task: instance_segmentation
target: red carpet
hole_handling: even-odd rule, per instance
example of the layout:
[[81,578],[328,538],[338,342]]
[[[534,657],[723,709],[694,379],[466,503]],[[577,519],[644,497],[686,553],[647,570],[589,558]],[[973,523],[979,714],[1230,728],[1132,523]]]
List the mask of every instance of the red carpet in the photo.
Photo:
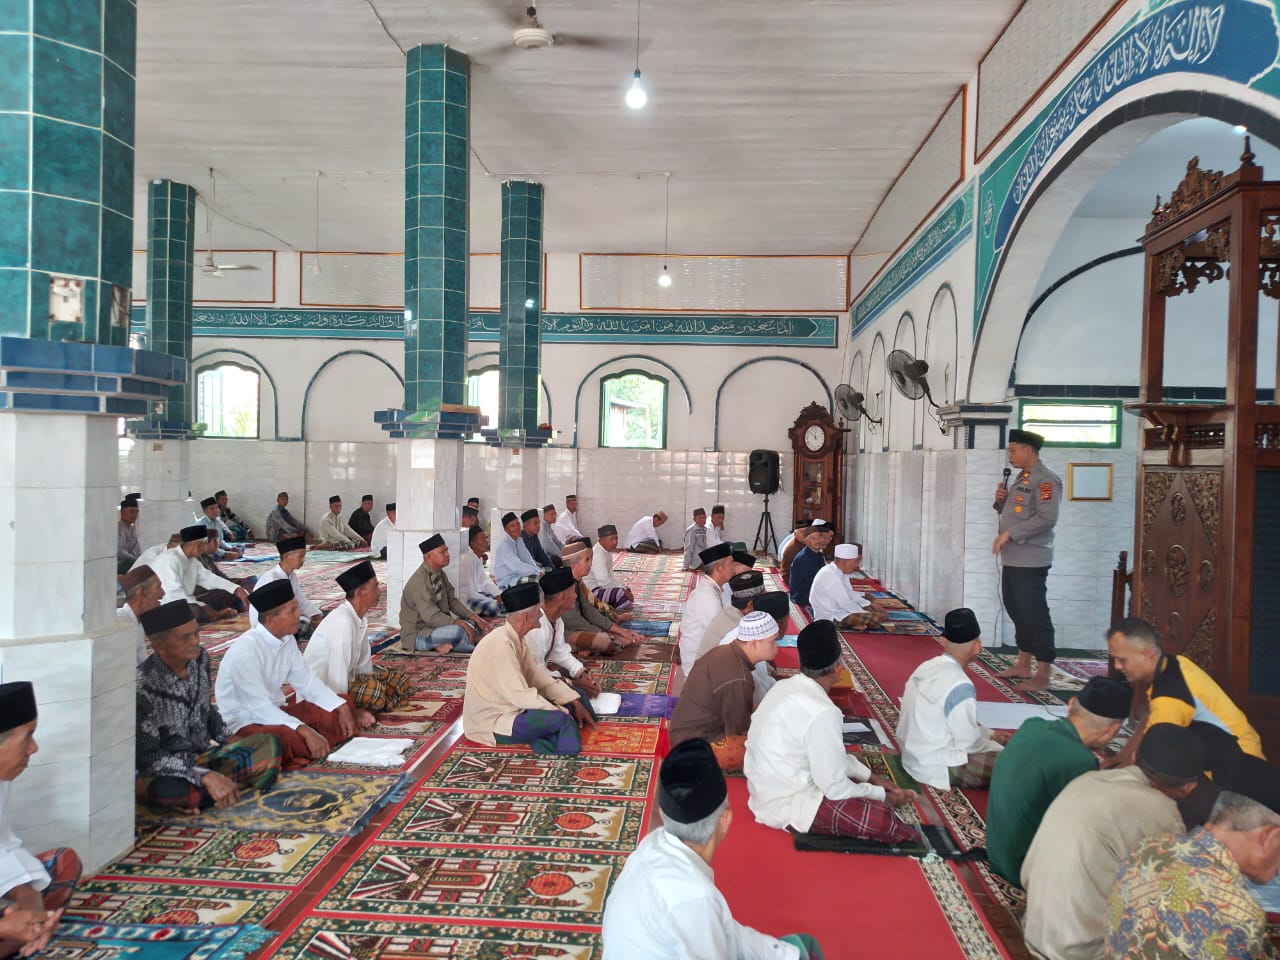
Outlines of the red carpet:
[[[881,685],[884,690],[896,703],[900,702],[908,678],[918,665],[942,652],[942,647],[936,638],[927,636],[846,633],[842,635],[853,651]],[[978,699],[988,701],[1009,701],[1010,697],[1001,686],[994,685],[970,669],[969,674],[974,683]]]

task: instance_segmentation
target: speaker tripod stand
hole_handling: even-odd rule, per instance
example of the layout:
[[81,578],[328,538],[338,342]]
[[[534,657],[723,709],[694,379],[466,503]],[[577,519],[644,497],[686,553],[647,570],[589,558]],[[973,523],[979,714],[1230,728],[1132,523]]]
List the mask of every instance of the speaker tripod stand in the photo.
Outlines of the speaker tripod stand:
[[[765,493],[763,510],[759,522],[753,547],[753,551],[762,551],[767,555],[777,557],[778,545],[769,508],[770,495]],[[773,545],[773,551],[771,554],[769,546],[771,540]]]

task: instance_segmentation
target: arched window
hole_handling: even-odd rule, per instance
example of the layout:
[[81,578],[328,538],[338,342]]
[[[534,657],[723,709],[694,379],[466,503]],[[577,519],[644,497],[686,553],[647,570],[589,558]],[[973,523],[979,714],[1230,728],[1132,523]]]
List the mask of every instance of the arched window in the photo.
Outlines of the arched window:
[[259,418],[260,374],[254,369],[231,363],[223,363],[200,370],[197,375],[197,421],[205,427],[203,437],[255,439],[259,437]]
[[[467,405],[480,408],[482,414],[489,419],[484,429],[497,430],[499,423],[500,401],[501,399],[499,366],[487,366],[467,373]],[[547,416],[546,411],[547,401],[545,387],[541,387],[538,396],[538,416],[540,422],[544,422]],[[478,431],[469,438],[477,441],[483,439]]]
[[668,380],[636,370],[629,370],[601,379],[600,428],[600,447],[664,449],[666,444]]

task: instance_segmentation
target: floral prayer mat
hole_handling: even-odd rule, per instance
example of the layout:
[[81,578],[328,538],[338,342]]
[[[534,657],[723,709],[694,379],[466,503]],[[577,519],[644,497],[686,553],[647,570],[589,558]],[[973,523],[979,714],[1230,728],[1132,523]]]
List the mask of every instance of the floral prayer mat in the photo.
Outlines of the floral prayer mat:
[[655,769],[654,758],[538,757],[530,753],[503,752],[486,748],[470,748],[463,740],[423,782],[428,787],[455,790],[468,790],[646,798]]
[[400,775],[359,775],[304,770],[283,775],[269,792],[250,791],[234,806],[220,810],[212,807],[191,817],[172,811],[153,810],[139,805],[137,817],[139,824],[196,826],[224,830],[252,830],[267,831],[296,830],[334,835],[344,835],[355,831],[383,802],[401,781]]
[[624,661],[601,659],[590,661],[599,678],[602,689],[620,693],[649,694],[665,694],[673,668],[672,664],[647,661]]
[[404,653],[397,647],[377,655],[376,663],[390,669],[401,670],[410,676],[414,689],[421,691],[428,697],[444,697],[450,691],[457,691],[459,696],[465,688],[468,659],[461,655],[415,654]]
[[438,957],[454,960],[497,960],[501,958],[537,958],[541,960],[589,960],[599,956],[599,932],[585,932],[535,927],[518,929],[505,925],[480,925],[461,922],[408,926],[400,919],[380,920],[372,917],[348,918],[309,916],[289,932],[286,940],[273,951],[273,956],[286,960],[315,960],[319,958],[374,960]]
[[262,884],[299,886],[339,844],[339,838],[321,833],[250,831],[188,825],[184,826],[162,826],[142,838],[135,847],[103,870],[112,877],[169,878],[217,883]]
[[60,924],[53,939],[41,954],[63,960],[242,960],[274,939],[276,934],[254,925],[204,926],[95,924],[68,920]]
[[77,889],[67,912],[68,917],[93,923],[181,925],[220,925],[249,922],[260,923],[293,892],[287,888],[239,889],[222,885],[188,884],[167,884],[145,881],[94,879],[82,883]]

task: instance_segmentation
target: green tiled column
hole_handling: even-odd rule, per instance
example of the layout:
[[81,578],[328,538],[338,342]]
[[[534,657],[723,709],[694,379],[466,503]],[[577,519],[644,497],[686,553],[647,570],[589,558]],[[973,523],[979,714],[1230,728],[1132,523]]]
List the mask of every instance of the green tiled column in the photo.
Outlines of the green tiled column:
[[[192,317],[194,233],[197,194],[193,187],[167,180],[153,180],[148,184],[147,301],[147,349],[190,361],[192,356]],[[171,387],[164,411],[151,426],[179,436],[188,432],[194,418],[190,381]]]
[[[114,286],[127,291],[131,283],[136,5],[132,0],[0,0],[0,335],[124,345],[128,334],[127,310],[111,315]],[[50,321],[50,275],[70,276],[83,284],[84,308],[73,321]]]
[[543,189],[542,184],[526,181],[505,181],[502,186],[501,279],[501,316],[499,357],[500,395],[499,436],[520,436],[537,429],[540,368],[540,313],[542,297],[542,253]]
[[469,63],[466,55],[442,45],[425,45],[412,48],[407,55],[405,154],[405,407],[410,417],[425,424],[439,423],[441,404],[464,405],[467,347]]

